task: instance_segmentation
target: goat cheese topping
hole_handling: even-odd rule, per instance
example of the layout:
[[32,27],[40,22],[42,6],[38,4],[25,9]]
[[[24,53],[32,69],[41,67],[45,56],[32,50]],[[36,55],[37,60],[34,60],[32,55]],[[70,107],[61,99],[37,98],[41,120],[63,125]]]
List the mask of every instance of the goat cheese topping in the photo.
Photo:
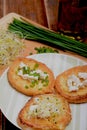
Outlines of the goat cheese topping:
[[[26,63],[21,62],[17,70],[17,75],[21,77],[26,80],[29,80],[30,84],[31,83],[30,87],[34,87],[35,85],[38,86],[38,89],[41,90],[43,86],[47,86],[49,82],[48,77],[49,76],[48,73],[43,71],[38,68],[39,64],[35,63],[37,64],[34,64],[34,66],[32,68],[25,64]],[[29,86],[25,85],[26,88],[29,88]]]
[[43,70],[38,69],[34,70],[30,70],[30,69],[27,65],[22,62],[21,62],[19,66],[20,68],[18,71],[18,75],[22,77],[24,79],[35,79],[36,80],[40,79],[44,79],[49,75],[47,73],[42,71]]
[[21,68],[26,67],[28,66],[22,62],[19,64],[20,69]]
[[29,109],[28,113],[29,119],[32,115],[32,117],[38,116],[36,117],[42,118],[46,118],[51,116],[55,116],[57,113],[57,116],[60,112],[61,107],[60,100],[59,98],[57,101],[55,97],[50,97],[48,96],[41,99],[39,97],[37,100],[35,97],[34,102],[35,103],[31,105]]
[[72,91],[76,91],[81,88],[86,87],[87,87],[87,73],[85,72],[79,72],[77,76],[75,75],[74,74],[69,76],[67,82],[68,87],[70,92]]
[[78,74],[79,77],[85,80],[87,79],[87,73],[85,71],[84,73],[80,72]]

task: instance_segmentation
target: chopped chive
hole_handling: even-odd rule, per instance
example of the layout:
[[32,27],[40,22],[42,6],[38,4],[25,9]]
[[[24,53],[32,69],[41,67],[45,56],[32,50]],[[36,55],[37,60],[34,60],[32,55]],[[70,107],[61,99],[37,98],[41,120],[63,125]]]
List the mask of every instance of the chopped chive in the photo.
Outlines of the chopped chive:
[[34,53],[30,52],[29,55],[32,55]]
[[36,69],[40,66],[39,65],[37,62],[34,66],[34,69]]
[[27,85],[25,85],[25,88],[28,89],[30,87]]
[[30,86],[31,87],[33,87],[38,84],[38,80],[32,80]]
[[42,90],[42,88],[38,88],[38,90]]
[[35,49],[37,52],[37,54],[42,53],[58,53],[58,50],[50,48],[51,47],[38,47],[40,48],[35,47]]
[[30,68],[28,67],[24,67],[22,68],[23,70],[23,74],[29,74],[30,72]]

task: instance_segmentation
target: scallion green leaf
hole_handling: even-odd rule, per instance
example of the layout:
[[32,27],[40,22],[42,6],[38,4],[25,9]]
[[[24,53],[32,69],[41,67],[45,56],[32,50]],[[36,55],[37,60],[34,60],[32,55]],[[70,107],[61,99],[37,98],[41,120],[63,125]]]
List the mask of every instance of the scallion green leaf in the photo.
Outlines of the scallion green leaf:
[[14,32],[18,34],[19,31],[19,34],[22,33],[22,37],[20,38],[24,38],[28,40],[32,40],[44,43],[50,46],[55,46],[60,49],[64,50],[68,50],[69,51],[74,52],[82,56],[87,57],[87,44],[70,38],[63,35],[63,36],[59,34],[56,32],[54,32],[50,30],[42,28],[38,26],[36,26],[32,24],[18,19],[14,19],[12,23],[10,23],[8,28],[9,30]]

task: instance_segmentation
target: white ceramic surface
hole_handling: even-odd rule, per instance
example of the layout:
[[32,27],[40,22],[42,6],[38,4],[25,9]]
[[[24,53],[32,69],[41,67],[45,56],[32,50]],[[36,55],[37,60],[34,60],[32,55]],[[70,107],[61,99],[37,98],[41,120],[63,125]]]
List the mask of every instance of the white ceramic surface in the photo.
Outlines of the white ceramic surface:
[[[14,89],[12,88],[8,82],[7,78],[7,74],[8,68],[3,74],[0,79],[0,108],[3,113],[10,122],[19,128],[19,126],[17,124],[16,120],[19,112],[24,105],[30,98],[30,97],[24,95],[18,92]],[[55,77],[62,72],[68,69],[69,68],[79,65],[83,65],[86,64],[85,62],[81,60],[74,57],[69,56],[61,54],[50,53],[48,54],[37,54],[30,56],[29,57],[37,60],[46,64],[53,72],[55,76]],[[72,119],[70,123],[67,127],[66,130],[87,130],[87,103],[83,104],[70,104],[71,109],[72,113]]]

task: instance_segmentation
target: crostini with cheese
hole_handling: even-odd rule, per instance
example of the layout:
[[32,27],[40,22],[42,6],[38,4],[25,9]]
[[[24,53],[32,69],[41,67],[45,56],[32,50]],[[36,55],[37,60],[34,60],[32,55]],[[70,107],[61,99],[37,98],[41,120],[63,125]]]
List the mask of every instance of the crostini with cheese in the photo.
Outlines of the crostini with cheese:
[[87,65],[82,65],[84,66],[77,66],[69,69],[60,74],[56,77],[55,86],[56,89],[58,93],[62,95],[64,97],[71,103],[83,103],[87,102]]
[[54,75],[50,68],[49,68],[44,64],[33,59],[23,58],[19,58],[15,60],[10,67],[8,71],[7,76],[8,80],[12,87],[16,89],[18,91],[26,95],[31,96],[39,94],[50,93],[52,93],[54,90],[54,81],[55,83]]
[[23,130],[27,130],[33,128],[31,129],[38,130],[64,130],[66,127],[70,122],[72,117],[71,116],[71,112],[69,104],[64,98],[57,94],[42,94],[44,95],[40,95],[32,97],[25,105],[20,111],[18,115],[17,122],[21,129],[22,128]]

